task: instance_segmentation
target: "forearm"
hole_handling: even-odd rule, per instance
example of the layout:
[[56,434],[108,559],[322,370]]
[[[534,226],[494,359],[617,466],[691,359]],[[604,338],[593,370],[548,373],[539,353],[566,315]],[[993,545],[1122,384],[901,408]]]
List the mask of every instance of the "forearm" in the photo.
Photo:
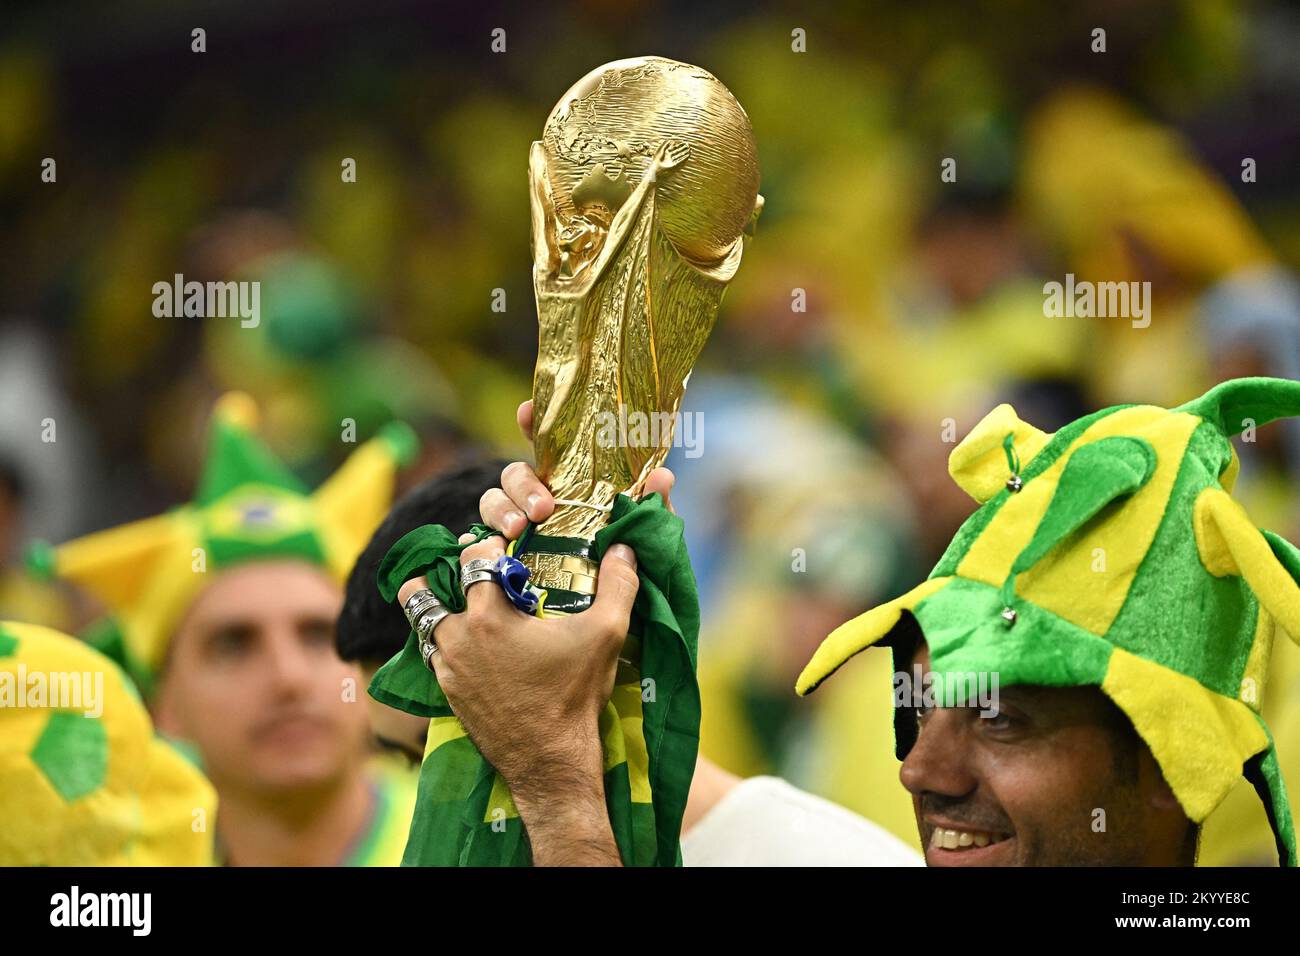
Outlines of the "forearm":
[[602,769],[603,760],[598,739],[593,735],[561,756],[548,757],[511,785],[511,791],[530,840],[534,866],[621,866],[621,859],[608,817],[605,799]]

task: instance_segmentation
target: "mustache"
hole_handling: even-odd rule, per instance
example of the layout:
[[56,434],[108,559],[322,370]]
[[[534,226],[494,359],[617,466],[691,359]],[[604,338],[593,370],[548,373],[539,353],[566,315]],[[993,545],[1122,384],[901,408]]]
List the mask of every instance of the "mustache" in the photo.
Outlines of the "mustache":
[[926,794],[920,798],[921,815],[923,819],[933,816],[944,818],[953,824],[990,832],[1011,834],[1016,831],[1008,818],[997,811],[988,808],[973,806],[967,798],[953,798],[932,794]]
[[280,707],[265,717],[260,719],[253,724],[250,730],[251,736],[256,739],[267,735],[286,722],[297,721],[305,721],[320,725],[328,724],[328,715],[322,709],[297,705]]

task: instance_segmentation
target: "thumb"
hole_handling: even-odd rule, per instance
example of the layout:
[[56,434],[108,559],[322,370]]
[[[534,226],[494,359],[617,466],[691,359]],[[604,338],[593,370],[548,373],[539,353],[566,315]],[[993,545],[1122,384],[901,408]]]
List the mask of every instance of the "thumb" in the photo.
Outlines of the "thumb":
[[639,579],[636,572],[636,557],[631,548],[624,544],[615,544],[606,551],[600,566],[597,582],[597,594],[591,607],[583,616],[603,630],[616,634],[621,639],[626,634],[634,601],[639,589]]

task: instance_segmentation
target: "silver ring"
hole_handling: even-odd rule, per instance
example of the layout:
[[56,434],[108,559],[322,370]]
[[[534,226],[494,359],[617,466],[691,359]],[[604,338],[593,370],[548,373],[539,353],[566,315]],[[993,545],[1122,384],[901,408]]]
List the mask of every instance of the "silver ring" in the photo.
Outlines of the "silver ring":
[[421,640],[432,640],[433,633],[437,625],[452,612],[447,607],[439,603],[438,605],[425,611],[423,615],[417,620],[414,629]]
[[441,606],[441,603],[431,589],[426,588],[415,591],[408,599],[402,608],[406,617],[413,630],[424,613],[432,608]]
[[422,657],[427,668],[433,670],[431,662],[431,655],[438,649],[434,640],[434,632],[438,624],[453,612],[439,602],[435,607],[427,610],[414,626]]
[[427,669],[431,671],[436,671],[431,662],[432,656],[437,650],[436,645],[431,641],[427,641],[422,638],[419,642],[420,651],[423,661]]
[[472,585],[480,582],[496,580],[496,570],[497,564],[496,560],[479,558],[471,560],[463,566],[461,574],[462,591],[467,592]]

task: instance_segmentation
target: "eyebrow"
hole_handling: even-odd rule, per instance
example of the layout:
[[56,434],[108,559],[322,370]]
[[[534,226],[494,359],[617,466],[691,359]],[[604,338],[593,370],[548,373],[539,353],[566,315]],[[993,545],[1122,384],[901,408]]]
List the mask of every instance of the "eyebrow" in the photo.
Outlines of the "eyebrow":
[[[211,634],[235,632],[253,633],[261,629],[261,624],[258,620],[251,618],[233,618],[214,622],[203,626],[204,634]],[[337,623],[337,617],[312,611],[306,611],[293,616],[293,622],[295,627],[322,625],[332,627]]]
[[257,633],[258,627],[254,621],[243,619],[237,619],[217,622],[203,629],[203,637],[205,642],[228,636],[248,637]]
[[311,626],[325,626],[330,628],[334,628],[337,622],[337,618],[333,616],[313,613],[309,613],[298,616],[295,620],[296,627]]

